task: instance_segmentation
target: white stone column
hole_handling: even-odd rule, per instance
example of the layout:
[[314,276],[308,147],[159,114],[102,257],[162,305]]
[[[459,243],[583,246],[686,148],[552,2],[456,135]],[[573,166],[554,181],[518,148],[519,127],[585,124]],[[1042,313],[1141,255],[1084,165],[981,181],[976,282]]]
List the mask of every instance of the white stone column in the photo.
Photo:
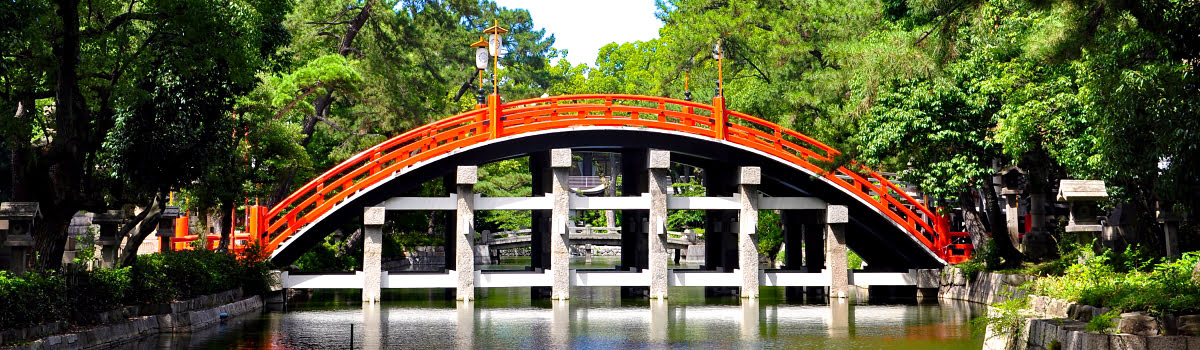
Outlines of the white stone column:
[[739,177],[739,196],[741,204],[738,223],[739,268],[742,275],[741,298],[759,298],[759,254],[757,248],[757,234],[756,230],[758,220],[759,196],[757,192],[757,187],[761,182],[761,171],[759,167],[741,167]]
[[474,280],[475,276],[474,261],[474,231],[473,227],[474,219],[474,196],[473,187],[477,182],[477,166],[458,166],[456,175],[457,191],[456,228],[455,237],[456,241],[455,250],[456,268],[455,272],[457,281],[456,300],[474,300]]
[[848,207],[839,205],[829,205],[826,210],[826,218],[825,222],[827,249],[827,265],[831,276],[829,298],[846,298],[849,294],[849,277],[845,231],[845,225],[848,221]]
[[648,160],[648,185],[650,197],[648,240],[648,253],[649,271],[651,275],[649,295],[651,298],[664,299],[668,297],[668,267],[670,256],[667,246],[668,235],[666,226],[667,218],[667,198],[670,169],[670,152],[661,150],[650,150]]
[[384,330],[387,324],[386,317],[380,304],[376,303],[372,303],[362,306],[361,312],[363,319],[361,334],[362,343],[362,349],[382,349],[384,344],[385,334]]
[[470,301],[462,301],[456,303],[455,348],[464,349],[469,349],[474,348],[475,328],[475,317],[474,302]]
[[831,314],[829,319],[828,330],[830,338],[848,338],[850,334],[850,317],[849,312],[850,304],[848,300],[843,298],[839,298],[830,300],[829,305]]
[[552,315],[550,329],[550,337],[551,341],[550,348],[565,349],[571,347],[570,326],[571,322],[569,302],[565,299],[551,300],[551,309]]
[[552,195],[553,205],[551,214],[550,241],[551,259],[550,264],[553,280],[551,298],[555,300],[565,300],[570,298],[569,234],[567,228],[569,217],[569,172],[572,162],[571,150],[568,148],[552,149],[550,158],[552,178]]
[[666,345],[669,338],[669,326],[670,322],[668,301],[665,299],[650,299],[650,322],[648,326],[648,338],[656,345]]
[[760,335],[760,313],[759,302],[757,298],[750,298],[741,301],[741,312],[740,329],[741,341],[752,344],[758,342]]
[[364,244],[364,257],[363,263],[364,283],[362,291],[362,301],[372,303],[380,301],[382,280],[382,259],[383,227],[385,220],[386,207],[368,207],[364,209],[363,220]]

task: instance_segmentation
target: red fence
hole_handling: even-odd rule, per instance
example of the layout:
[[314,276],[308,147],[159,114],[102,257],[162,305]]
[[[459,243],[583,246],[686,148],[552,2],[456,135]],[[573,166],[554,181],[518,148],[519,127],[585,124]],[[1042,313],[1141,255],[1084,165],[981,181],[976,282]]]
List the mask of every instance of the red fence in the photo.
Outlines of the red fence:
[[401,169],[460,148],[492,139],[538,131],[575,127],[604,126],[636,127],[681,132],[727,141],[757,150],[788,161],[824,177],[877,209],[908,232],[937,255],[951,263],[962,262],[970,253],[970,249],[952,242],[952,235],[941,218],[881,175],[855,163],[827,172],[817,164],[830,164],[839,152],[805,135],[762,119],[725,109],[723,97],[714,98],[712,105],[667,98],[633,95],[570,95],[530,99],[501,104],[497,95],[489,96],[486,106],[419,127],[363,151],[315,178],[261,216],[261,226],[248,231],[264,242],[267,250],[271,252],[306,225],[312,222],[354,193],[388,178]]

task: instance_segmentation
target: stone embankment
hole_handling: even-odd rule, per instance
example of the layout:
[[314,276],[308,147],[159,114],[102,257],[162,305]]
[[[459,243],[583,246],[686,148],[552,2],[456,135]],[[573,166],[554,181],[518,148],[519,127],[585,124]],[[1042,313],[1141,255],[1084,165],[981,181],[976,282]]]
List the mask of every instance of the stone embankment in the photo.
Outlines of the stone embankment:
[[[181,333],[197,331],[218,324],[225,317],[234,317],[259,310],[264,306],[259,295],[241,299],[242,291],[238,289],[177,302],[127,307],[101,314],[102,325],[92,328],[75,332],[48,336],[11,347],[13,349],[79,349],[112,348],[150,336],[161,333]],[[36,330],[53,328],[44,325],[25,329],[4,331],[0,343],[17,339],[28,339],[45,335],[32,333],[31,329]]]
[[[1109,312],[1109,308],[1079,304],[1046,296],[1028,295],[1029,305],[1019,334],[1000,335],[988,330],[983,349],[1005,349],[1035,350],[1052,349],[1127,350],[1155,350],[1159,349],[1200,350],[1200,315],[1154,317],[1141,313],[1125,313],[1113,321],[1117,326],[1114,334],[1087,331],[1087,323],[1094,318]],[[984,304],[998,303],[1014,298],[1027,297],[1026,292],[1017,288],[1034,276],[980,272],[974,279],[968,279],[961,269],[949,267],[943,270],[938,298],[969,301]]]

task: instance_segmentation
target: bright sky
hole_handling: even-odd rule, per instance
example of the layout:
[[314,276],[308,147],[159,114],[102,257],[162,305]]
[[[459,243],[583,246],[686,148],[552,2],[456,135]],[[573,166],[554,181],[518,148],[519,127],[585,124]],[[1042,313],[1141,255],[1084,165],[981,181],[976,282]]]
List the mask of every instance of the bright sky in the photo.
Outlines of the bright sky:
[[662,27],[662,22],[655,17],[656,8],[653,0],[495,0],[499,5],[508,8],[523,8],[530,12],[535,27],[546,29],[546,36],[553,34],[556,39],[555,48],[569,50],[567,60],[573,64],[584,63],[594,66],[598,51],[604,45],[614,42],[620,43],[652,39],[658,36],[658,29]]

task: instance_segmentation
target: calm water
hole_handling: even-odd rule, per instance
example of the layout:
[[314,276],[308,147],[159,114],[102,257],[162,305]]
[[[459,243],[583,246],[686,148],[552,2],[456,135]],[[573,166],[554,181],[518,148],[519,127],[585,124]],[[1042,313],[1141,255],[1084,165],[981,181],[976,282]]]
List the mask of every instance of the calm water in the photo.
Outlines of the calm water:
[[844,302],[829,304],[808,304],[785,301],[782,288],[763,288],[761,300],[747,302],[735,297],[704,298],[702,288],[671,288],[671,298],[665,302],[619,298],[619,288],[574,288],[570,302],[531,300],[528,288],[479,289],[476,302],[462,303],[444,299],[441,290],[385,290],[385,302],[373,306],[361,304],[358,291],[319,291],[306,303],[282,311],[266,311],[233,319],[217,327],[191,334],[163,335],[135,344],[136,348],[200,348],[311,349],[481,348],[498,349],[559,348],[605,349],[624,348],[789,348],[852,349],[980,349],[983,338],[972,334],[968,320],[983,310],[967,303],[872,305]]

